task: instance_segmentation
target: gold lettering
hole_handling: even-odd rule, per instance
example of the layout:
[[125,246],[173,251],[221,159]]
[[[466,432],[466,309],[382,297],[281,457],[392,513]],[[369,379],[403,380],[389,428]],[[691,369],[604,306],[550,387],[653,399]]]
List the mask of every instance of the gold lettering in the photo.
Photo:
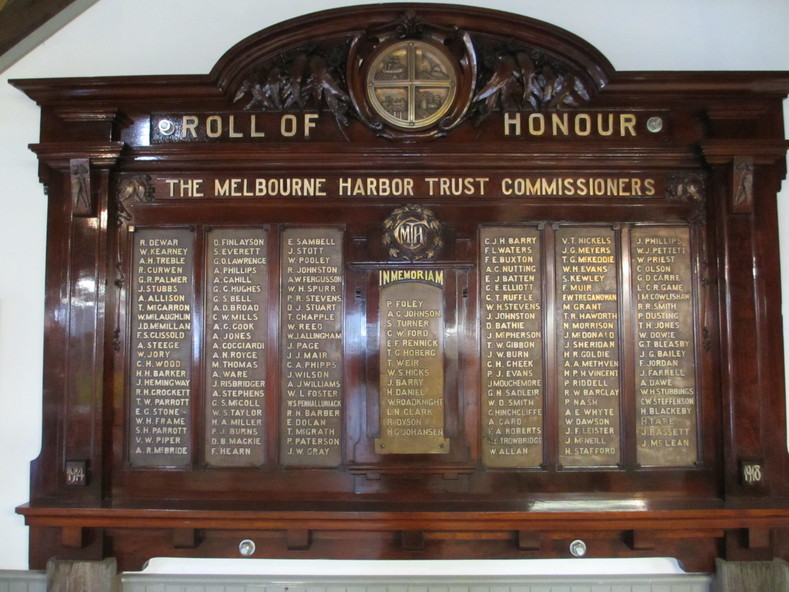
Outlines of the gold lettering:
[[550,135],[554,137],[573,137],[583,138],[591,136],[596,136],[604,138],[616,135],[620,137],[636,137],[638,119],[636,114],[611,112],[601,113],[580,113],[555,112],[550,114],[550,126],[545,113],[530,113],[524,129],[522,122],[522,114],[518,112],[507,112],[502,115],[504,137],[518,137],[523,136],[538,137]]
[[186,138],[187,134],[190,134],[192,138],[197,138],[197,133],[196,129],[198,124],[198,117],[191,115],[185,115],[182,119],[182,137]]

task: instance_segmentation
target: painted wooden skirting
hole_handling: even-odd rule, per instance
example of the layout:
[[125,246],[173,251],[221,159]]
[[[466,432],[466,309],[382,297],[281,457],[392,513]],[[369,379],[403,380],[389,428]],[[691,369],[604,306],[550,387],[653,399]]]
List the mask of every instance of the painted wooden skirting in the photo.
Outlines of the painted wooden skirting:
[[0,592],[47,592],[47,577],[45,572],[41,571],[0,570]]
[[[493,578],[339,578],[325,577],[268,579],[258,576],[156,574],[126,573],[121,575],[122,592],[712,592],[712,576],[695,574],[683,575],[677,574],[645,576],[626,575],[620,576],[545,576],[501,579]],[[0,592],[46,592],[47,584],[45,572],[0,570]]]
[[545,576],[500,580],[493,578],[388,578],[384,579],[362,578],[278,578],[274,581],[252,576],[230,576],[212,575],[202,576],[122,574],[123,592],[712,592],[712,576],[704,575],[604,576]]

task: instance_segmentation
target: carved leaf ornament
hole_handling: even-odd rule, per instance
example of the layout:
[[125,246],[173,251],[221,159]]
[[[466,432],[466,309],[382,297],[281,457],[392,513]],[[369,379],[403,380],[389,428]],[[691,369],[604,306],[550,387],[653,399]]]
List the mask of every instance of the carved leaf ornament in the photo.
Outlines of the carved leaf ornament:
[[246,98],[247,102],[244,106],[245,110],[278,111],[286,111],[327,108],[332,114],[340,127],[347,126],[352,108],[346,85],[340,71],[335,65],[337,50],[327,51],[318,47],[314,47],[294,52],[288,55],[281,55],[272,66],[261,69],[252,77],[244,81],[235,96],[234,103]]
[[560,66],[551,63],[543,53],[536,51],[503,50],[496,53],[494,57],[489,56],[487,60],[490,64],[486,72],[481,75],[483,83],[473,98],[474,108],[477,113],[477,124],[481,123],[489,113],[498,109],[505,111],[519,110],[536,111],[552,110],[579,106],[590,101],[590,95],[583,83],[577,76],[560,71]]

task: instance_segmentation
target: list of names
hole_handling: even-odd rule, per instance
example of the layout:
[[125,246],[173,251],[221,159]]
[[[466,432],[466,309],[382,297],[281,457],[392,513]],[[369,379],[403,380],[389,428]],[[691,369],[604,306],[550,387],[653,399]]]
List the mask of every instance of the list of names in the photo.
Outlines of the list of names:
[[209,466],[259,466],[265,463],[265,419],[267,306],[268,295],[266,231],[262,229],[244,229],[222,228],[211,230],[207,235],[206,264],[207,273],[206,290],[207,303],[205,384],[206,388],[205,457]]
[[131,438],[129,455],[130,463],[135,466],[183,466],[191,461],[191,393],[192,382],[191,371],[193,315],[194,237],[189,229],[139,229],[133,236],[133,284],[131,308],[131,381],[130,404]]
[[379,300],[380,376],[379,388],[380,398],[380,438],[376,438],[375,449],[378,454],[443,454],[449,452],[449,442],[444,433],[445,410],[444,403],[444,361],[443,272],[439,270],[431,273],[433,281],[397,281],[381,287]]
[[558,309],[559,423],[559,460],[563,467],[615,466],[620,460],[620,365],[618,344],[619,300],[617,285],[617,265],[615,233],[610,227],[562,227],[556,231],[556,256]]
[[[634,425],[626,439],[640,466],[692,466],[698,459],[696,342],[691,229],[687,225],[634,224],[620,231],[606,225],[564,225],[545,230],[527,225],[483,226],[479,232],[480,457],[484,466],[495,468],[539,468],[545,461],[546,427],[560,467],[616,467],[622,462],[623,412]],[[343,230],[332,227],[290,227],[279,230],[275,268],[270,268],[268,227],[213,227],[198,232],[187,228],[138,228],[132,235],[128,454],[132,467],[183,467],[198,462],[210,467],[264,467],[276,441],[280,464],[286,467],[336,467],[343,462],[343,363],[344,291]],[[446,435],[447,409],[445,365],[445,311],[444,270],[440,265],[382,266],[378,269],[378,436],[373,443],[376,454],[449,454],[451,441]],[[267,401],[271,329],[279,334],[276,401]],[[271,303],[269,277],[279,271],[278,300]],[[545,314],[556,333],[545,336]],[[636,399],[622,405],[622,388]],[[622,369],[622,348],[632,347],[624,356],[629,368]],[[202,335],[198,358],[192,343]],[[199,380],[193,381],[192,368],[200,368]],[[554,418],[545,423],[546,408]],[[204,324],[195,332],[195,318]]]
[[480,231],[482,280],[481,284],[482,332],[482,400],[483,460],[488,467],[537,467],[543,461],[543,332],[541,287],[542,283],[540,233],[537,229],[524,227],[485,227]]
[[282,463],[287,466],[305,466],[328,467],[336,466],[342,462],[342,370],[343,282],[342,231],[336,228],[288,228],[281,233],[281,369],[280,451]]
[[637,459],[644,466],[690,465],[697,460],[696,431],[696,394],[691,267],[689,231],[687,227],[666,227],[638,227],[632,230],[631,245],[636,313]]

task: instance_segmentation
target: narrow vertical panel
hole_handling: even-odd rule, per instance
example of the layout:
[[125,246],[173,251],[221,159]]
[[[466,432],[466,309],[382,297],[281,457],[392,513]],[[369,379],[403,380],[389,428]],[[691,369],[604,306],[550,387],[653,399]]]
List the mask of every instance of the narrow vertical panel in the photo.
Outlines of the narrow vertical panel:
[[620,379],[619,338],[619,299],[617,281],[618,262],[615,232],[609,227],[566,227],[556,230],[557,305],[559,384],[559,461],[565,467],[613,466],[620,462]]
[[268,283],[267,234],[265,229],[216,228],[207,234],[206,262],[205,381],[206,388],[205,419],[205,461],[210,466],[259,466],[265,462],[266,339],[268,323]]
[[289,466],[334,467],[342,462],[342,380],[343,278],[342,231],[335,228],[291,228],[283,231],[281,242],[281,369],[280,455],[282,464]]
[[183,466],[189,464],[192,456],[191,389],[192,334],[194,322],[194,234],[188,229],[169,228],[165,229],[140,229],[133,236],[133,281],[131,295],[131,375],[129,428],[130,434],[129,463],[138,466]]
[[633,228],[631,246],[636,317],[636,408],[637,460],[644,466],[671,466],[692,465],[697,459],[696,422],[696,367],[694,351],[694,335],[690,233],[687,227],[648,226]]
[[758,263],[762,258],[755,256],[755,227],[753,217],[741,215],[730,215],[726,218],[724,235],[726,243],[721,272],[729,278],[739,278],[739,281],[728,281],[725,287],[724,314],[726,331],[723,337],[723,350],[726,358],[721,362],[724,375],[724,384],[726,414],[723,419],[726,433],[728,480],[727,488],[739,488],[743,482],[740,472],[741,462],[760,459],[765,455],[764,436],[768,411],[761,397],[763,376],[758,356],[767,354],[759,348],[760,325],[759,310],[762,306],[757,294],[757,285],[764,279],[764,272]]
[[[98,324],[101,320],[98,310],[100,280],[98,275],[96,243],[99,232],[95,218],[74,219],[72,224],[71,247],[68,252],[71,283],[69,296],[70,312],[68,319],[69,341],[63,353],[68,362],[66,413],[69,420],[65,423],[64,438],[66,460],[91,458],[92,439],[94,434],[94,424],[97,420],[96,398],[94,394],[101,390],[100,352],[96,347]],[[67,474],[68,484],[74,483]]]
[[437,279],[436,284],[421,281],[394,280],[390,283],[383,278],[390,273],[382,270],[379,310],[380,352],[379,388],[380,404],[380,437],[375,440],[375,451],[380,454],[443,454],[449,452],[449,440],[445,437],[444,364],[444,327],[443,272],[437,271],[433,274]]
[[543,347],[541,248],[539,231],[534,228],[512,227],[487,227],[480,230],[481,319],[482,441],[483,462],[490,467],[539,467],[543,459]]

